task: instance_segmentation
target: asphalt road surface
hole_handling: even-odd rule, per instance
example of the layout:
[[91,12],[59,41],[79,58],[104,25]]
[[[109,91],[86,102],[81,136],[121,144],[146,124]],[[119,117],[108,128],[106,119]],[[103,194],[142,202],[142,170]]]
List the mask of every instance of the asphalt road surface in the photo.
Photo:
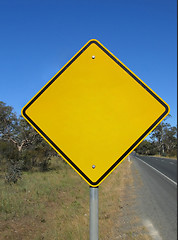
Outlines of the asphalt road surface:
[[171,160],[171,159],[142,156],[138,156],[131,154],[132,167],[137,191],[137,197],[138,213],[141,217],[143,224],[148,231],[153,240],[177,240],[177,175],[177,160]]

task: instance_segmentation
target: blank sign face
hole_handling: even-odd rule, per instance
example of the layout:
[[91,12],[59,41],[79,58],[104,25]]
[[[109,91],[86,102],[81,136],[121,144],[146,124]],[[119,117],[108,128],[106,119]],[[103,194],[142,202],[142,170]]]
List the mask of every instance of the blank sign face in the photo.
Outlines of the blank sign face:
[[169,112],[169,106],[132,72],[119,60],[100,43],[96,40],[90,40],[33,98],[32,98],[22,110],[22,115],[57,152],[72,166],[89,185],[94,186],[98,186],[127,156],[162,120]]

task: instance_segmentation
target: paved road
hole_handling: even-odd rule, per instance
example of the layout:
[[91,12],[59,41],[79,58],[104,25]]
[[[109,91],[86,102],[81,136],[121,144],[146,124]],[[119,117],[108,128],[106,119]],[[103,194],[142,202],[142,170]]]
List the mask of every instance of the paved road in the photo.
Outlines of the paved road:
[[133,154],[131,158],[133,163],[132,166],[135,182],[137,190],[137,198],[138,212],[141,217],[143,224],[147,229],[154,240],[177,240],[177,186],[176,182],[177,170],[177,161],[163,158],[163,159],[148,157],[133,156]]
[[150,165],[162,173],[169,178],[175,182],[177,182],[177,160],[165,158],[154,157],[146,156],[137,156],[137,157],[146,163]]

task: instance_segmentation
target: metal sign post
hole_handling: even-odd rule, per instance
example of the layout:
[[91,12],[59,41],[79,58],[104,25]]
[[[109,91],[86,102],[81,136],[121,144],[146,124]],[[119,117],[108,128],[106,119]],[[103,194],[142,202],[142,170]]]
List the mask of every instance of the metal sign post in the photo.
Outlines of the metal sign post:
[[98,187],[90,187],[90,240],[98,240],[98,231],[99,233],[98,228]]

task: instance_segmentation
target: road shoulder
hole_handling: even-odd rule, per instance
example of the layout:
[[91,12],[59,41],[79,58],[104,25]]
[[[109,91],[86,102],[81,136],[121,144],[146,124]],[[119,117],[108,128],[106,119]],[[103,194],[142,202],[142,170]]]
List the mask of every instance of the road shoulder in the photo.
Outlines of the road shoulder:
[[144,225],[140,216],[140,212],[138,210],[139,207],[137,203],[137,196],[136,185],[139,184],[141,188],[141,182],[138,177],[138,179],[139,183],[135,184],[135,180],[134,175],[135,174],[132,161],[129,161],[127,158],[119,167],[119,172],[123,170],[121,178],[120,186],[119,201],[119,205],[118,214],[114,221],[115,221],[114,238],[111,239],[115,239],[128,240],[134,239],[141,240],[151,240],[152,238],[150,237],[148,232]]

